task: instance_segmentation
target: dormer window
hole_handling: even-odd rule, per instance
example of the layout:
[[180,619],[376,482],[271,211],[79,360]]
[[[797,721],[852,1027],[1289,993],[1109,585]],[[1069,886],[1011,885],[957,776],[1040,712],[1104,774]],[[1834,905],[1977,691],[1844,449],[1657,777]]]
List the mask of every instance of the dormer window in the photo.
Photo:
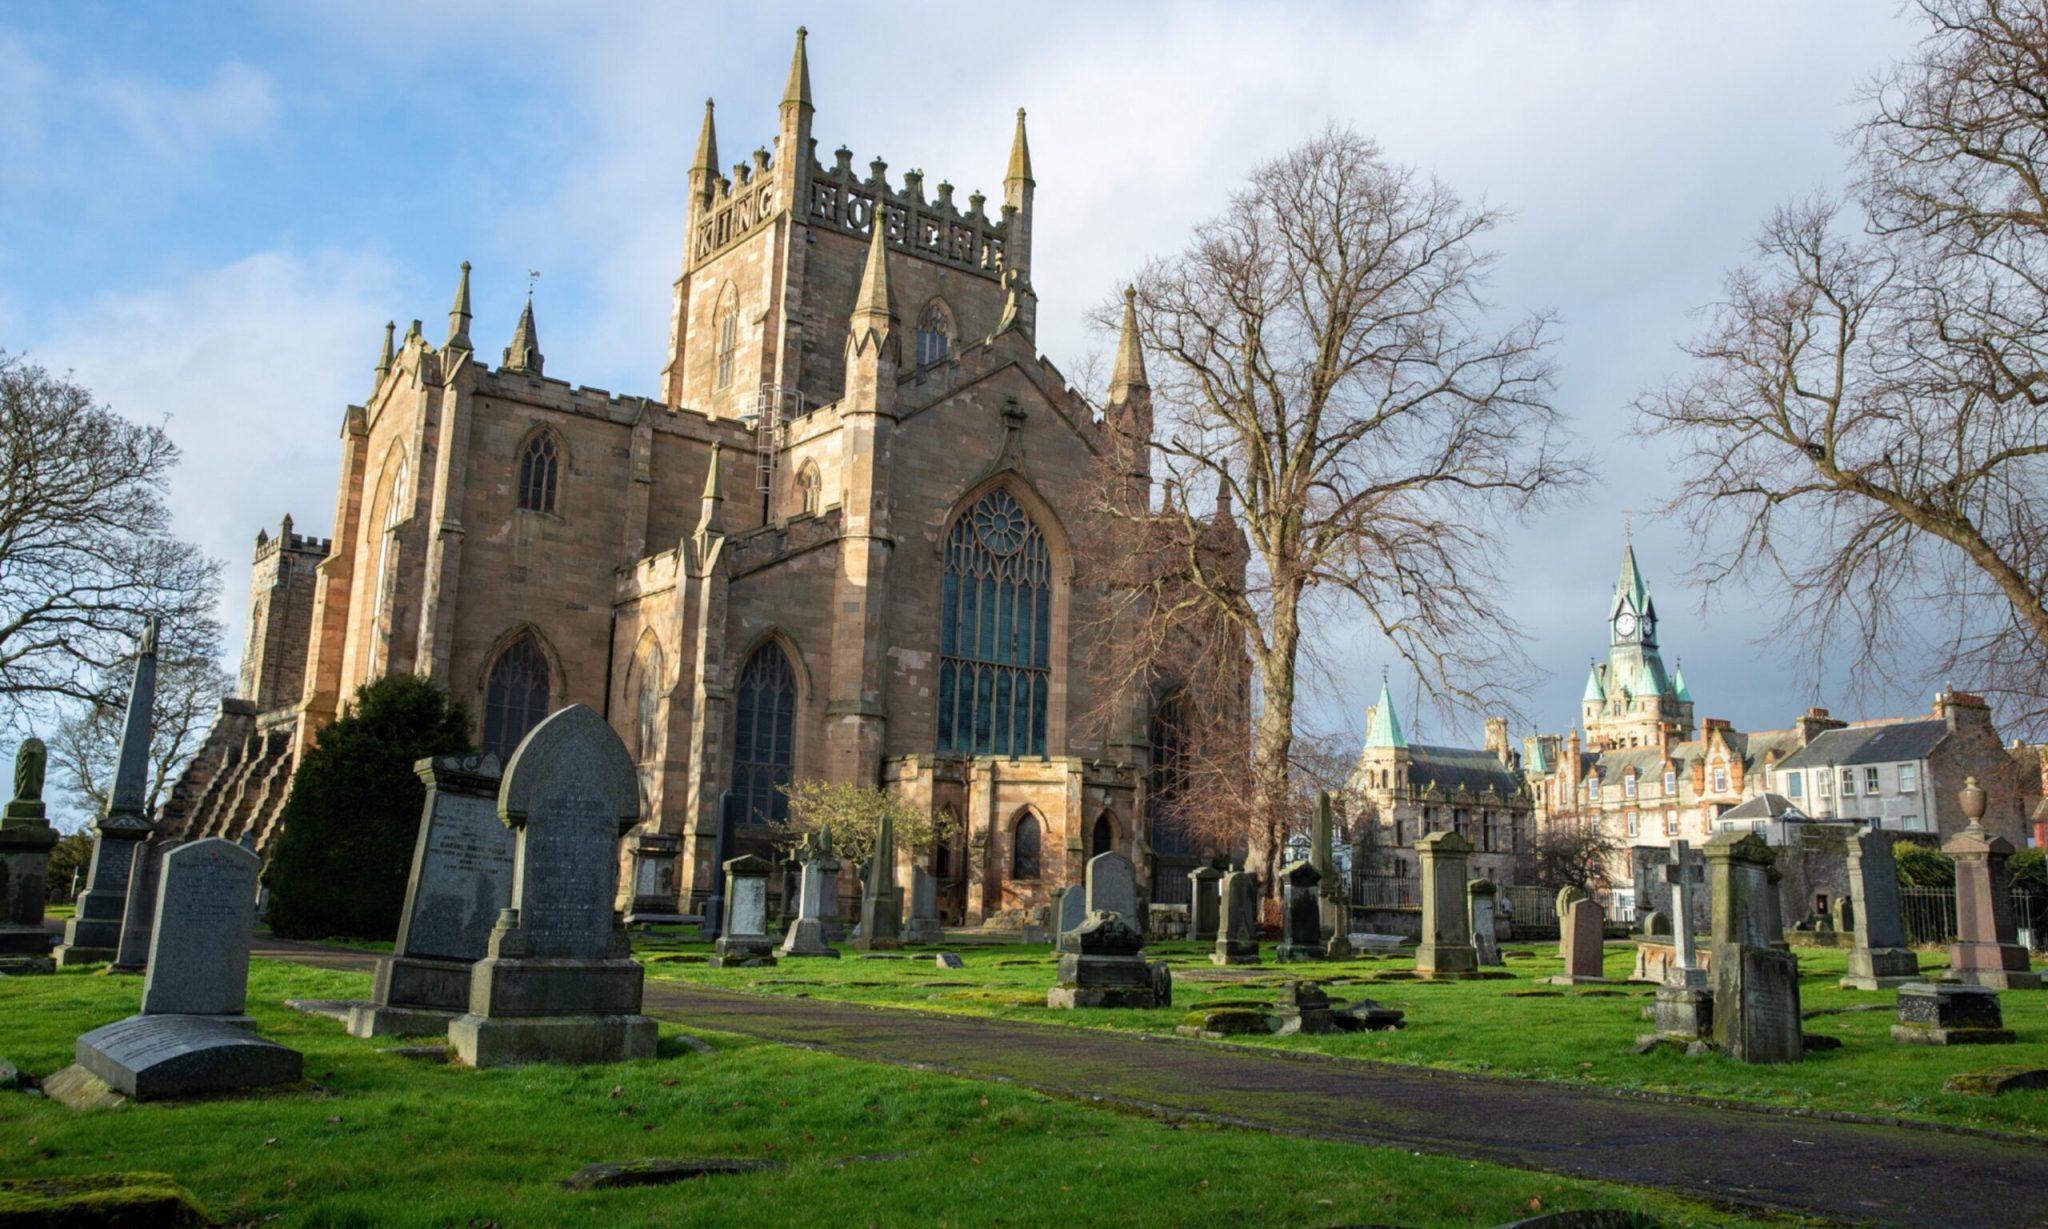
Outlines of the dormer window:
[[1624,794],[1625,798],[1632,799],[1636,798],[1638,789],[1638,775],[1632,770],[1623,778]]
[[1677,779],[1675,770],[1667,768],[1663,775],[1663,792],[1667,797],[1677,795]]
[[1712,778],[1712,788],[1715,793],[1726,793],[1729,787],[1729,778],[1726,766],[1722,764],[1716,764],[1713,769]]

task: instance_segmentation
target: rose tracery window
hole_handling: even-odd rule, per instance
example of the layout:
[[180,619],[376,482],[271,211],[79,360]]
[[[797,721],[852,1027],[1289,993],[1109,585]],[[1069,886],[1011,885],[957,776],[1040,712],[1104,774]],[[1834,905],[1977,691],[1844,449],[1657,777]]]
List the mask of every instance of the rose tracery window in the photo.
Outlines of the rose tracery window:
[[955,521],[947,537],[942,593],[938,749],[943,752],[1014,757],[1045,755],[1050,671],[1052,573],[1050,554],[1042,531],[1006,489],[989,491]]

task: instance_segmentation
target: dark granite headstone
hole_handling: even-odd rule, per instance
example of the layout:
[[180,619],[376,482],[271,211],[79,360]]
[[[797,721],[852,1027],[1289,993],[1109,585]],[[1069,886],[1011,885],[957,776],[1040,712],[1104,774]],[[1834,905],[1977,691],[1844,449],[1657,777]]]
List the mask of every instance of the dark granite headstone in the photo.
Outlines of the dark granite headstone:
[[1281,941],[1276,952],[1276,960],[1283,962],[1320,961],[1327,959],[1321,929],[1320,874],[1310,862],[1303,860],[1287,865],[1281,872],[1283,889]]
[[1154,967],[1144,958],[1141,935],[1118,913],[1097,910],[1080,928],[1061,936],[1058,983],[1048,991],[1047,1006],[1054,1008],[1100,1007],[1150,1008],[1161,1005]]
[[1888,834],[1867,829],[1852,836],[1847,844],[1846,861],[1850,898],[1835,902],[1841,916],[1837,924],[1854,937],[1847,959],[1847,975],[1839,983],[1842,988],[1876,990],[1903,985],[1918,978],[1917,956],[1908,948],[1902,922],[1896,864]]
[[2004,1027],[1998,992],[1983,986],[1913,982],[1898,987],[1897,1020],[1891,1031],[1895,1042],[1942,1045],[2011,1043],[2017,1037]]
[[1215,965],[1260,964],[1258,920],[1258,886],[1256,876],[1247,871],[1237,870],[1224,875],[1220,883],[1219,895],[1220,907],[1219,930],[1211,960]]
[[1199,942],[1213,942],[1217,936],[1220,916],[1220,883],[1223,873],[1212,866],[1202,866],[1189,873],[1191,890],[1189,939]]
[[775,867],[765,859],[748,855],[729,861],[724,868],[727,883],[725,932],[714,945],[714,952],[707,962],[713,967],[768,967],[776,963],[769,931],[768,900],[768,880]]
[[162,854],[178,842],[162,842],[152,837],[136,844],[126,906],[115,954],[109,966],[112,972],[139,973],[146,969],[154,921],[157,890],[160,883]]
[[96,827],[96,839],[85,891],[78,897],[73,918],[65,925],[64,940],[54,956],[58,967],[112,960],[118,944],[135,846],[153,830],[145,812],[157,661],[158,622],[147,618],[139,643],[134,676],[124,716],[123,733],[114,781],[108,804]]

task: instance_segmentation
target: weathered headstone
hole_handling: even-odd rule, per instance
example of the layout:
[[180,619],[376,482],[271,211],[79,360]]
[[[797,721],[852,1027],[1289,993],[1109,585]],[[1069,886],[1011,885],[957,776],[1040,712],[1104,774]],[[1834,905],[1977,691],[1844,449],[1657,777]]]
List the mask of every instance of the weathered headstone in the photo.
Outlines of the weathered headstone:
[[1772,949],[1770,883],[1773,854],[1758,836],[1727,831],[1705,846],[1714,900],[1712,933],[1713,1040],[1730,1056],[1745,1062],[1798,1061],[1803,1055],[1798,965],[1792,953]]
[[1917,957],[1907,946],[1902,923],[1896,864],[1890,839],[1880,831],[1864,830],[1850,837],[1845,855],[1850,897],[1836,900],[1837,926],[1853,935],[1853,943],[1847,955],[1847,976],[1839,981],[1842,988],[1876,990],[1900,986],[1919,978]]
[[821,844],[808,847],[804,852],[799,887],[798,916],[791,924],[780,950],[782,956],[837,958],[841,955],[831,944],[823,921],[828,890],[836,909],[836,893],[840,862],[832,855],[828,832]]
[[1549,979],[1553,984],[1568,985],[1599,983],[1607,980],[1604,973],[1604,912],[1598,902],[1587,897],[1573,901],[1561,922],[1564,928],[1567,952],[1563,974]]
[[1124,917],[1127,925],[1142,935],[1143,922],[1139,910],[1135,870],[1130,860],[1120,853],[1112,851],[1100,854],[1089,860],[1085,867],[1086,911],[1089,915],[1100,912],[1112,912]]
[[1586,891],[1576,886],[1568,885],[1559,889],[1555,898],[1555,909],[1560,929],[1560,937],[1557,954],[1561,959],[1569,956],[1569,942],[1564,930],[1565,920],[1573,903],[1587,897]]
[[502,772],[497,756],[486,753],[422,758],[413,767],[427,788],[398,933],[391,955],[378,959],[370,1002],[351,1008],[348,1029],[357,1037],[445,1032],[449,1023],[468,1009],[473,967],[487,954],[491,933],[502,911],[511,905],[516,838],[497,815]]
[[1280,1036],[1327,1034],[1337,1032],[1337,1026],[1328,995],[1317,982],[1290,980],[1280,988],[1276,997],[1276,1014],[1281,1022],[1273,1035]]
[[1419,838],[1414,845],[1420,864],[1421,890],[1421,934],[1415,964],[1417,975],[1435,978],[1451,978],[1469,975],[1477,969],[1477,955],[1472,939],[1469,916],[1467,866],[1472,844],[1453,830],[1440,830]]
[[1334,826],[1332,797],[1328,790],[1318,790],[1313,816],[1310,860],[1320,875],[1321,929],[1326,936],[1342,936],[1349,930],[1349,920],[1342,883],[1334,857]]
[[149,769],[157,656],[158,623],[153,617],[145,621],[124,718],[123,733],[112,792],[96,828],[96,839],[85,891],[78,896],[74,917],[66,924],[63,943],[56,950],[55,961],[58,967],[111,960],[117,947],[135,846],[153,830],[144,812]]
[[1077,929],[1087,920],[1086,890],[1082,885],[1074,885],[1063,889],[1059,899],[1053,943],[1056,948],[1060,936]]
[[1702,893],[1701,860],[1685,840],[1673,841],[1668,860],[1659,867],[1659,876],[1666,888],[1672,923],[1670,958],[1664,964],[1653,1012],[1659,1038],[1689,1042],[1710,1039],[1713,1028],[1713,991],[1709,988],[1706,964],[1697,947],[1694,923],[1699,911],[1695,901]]
[[1669,938],[1672,934],[1672,923],[1670,915],[1660,910],[1653,910],[1642,916],[1640,929],[1647,938]]
[[23,740],[16,750],[12,799],[0,811],[0,974],[15,975],[53,971],[50,936],[43,923],[49,854],[59,836],[47,820],[43,792],[48,751],[41,740],[31,737]]
[[512,902],[492,929],[486,957],[473,968],[468,1012],[449,1024],[449,1038],[460,1062],[479,1067],[535,1062],[601,1062],[653,1056],[658,1029],[641,1011],[644,970],[631,958],[621,917],[615,909],[619,841],[639,820],[640,791],[630,754],[606,721],[586,705],[572,705],[547,717],[522,740],[505,769],[498,813],[517,838]]
[[1771,863],[1765,872],[1768,889],[1764,898],[1766,909],[1764,924],[1769,940],[1768,946],[1779,951],[1789,951],[1790,945],[1785,935],[1783,898],[1782,887],[1783,873],[1776,863],[1776,857],[1774,852]]
[[1497,886],[1487,879],[1473,879],[1467,883],[1468,915],[1476,966],[1494,967],[1505,966],[1499,948],[1496,920]]
[[864,951],[901,949],[901,899],[896,886],[895,871],[896,849],[892,815],[885,810],[879,823],[877,836],[862,897],[859,933],[851,940],[851,947]]
[[1846,935],[1854,934],[1855,909],[1849,896],[1836,897],[1831,909],[1832,923],[1838,933]]
[[[1127,923],[1123,914],[1109,911],[1093,911],[1082,926],[1061,936],[1058,982],[1048,991],[1047,1006],[1054,1008],[1100,1007],[1149,1008],[1170,1003],[1170,984],[1162,961],[1155,966],[1144,958],[1141,935]],[[1163,997],[1160,982],[1167,982]]]
[[726,915],[724,932],[716,943],[708,964],[713,967],[768,967],[776,963],[769,931],[768,885],[775,866],[765,859],[750,854],[728,861],[723,868],[726,879]]
[[252,916],[249,908],[261,863],[255,854],[221,838],[181,845],[164,853],[140,1014],[81,1035],[74,1049],[78,1065],[114,1090],[141,1101],[293,1081],[302,1073],[301,1055],[258,1036],[245,1012]]
[[1983,986],[1914,982],[1899,986],[1897,1000],[1897,1022],[1890,1028],[1893,1040],[1908,1044],[1943,1045],[2012,1043],[2017,1035],[2004,1027],[1998,992]]
[[140,973],[146,970],[153,929],[162,855],[177,844],[153,834],[135,846],[127,899],[115,954],[109,965],[109,972]]
[[1998,989],[2039,989],[2043,977],[2030,971],[2028,952],[2018,944],[2007,862],[2015,850],[2010,842],[1987,831],[1980,823],[1986,807],[1986,793],[1972,776],[1961,791],[1961,803],[1969,825],[1941,847],[1954,861],[1958,936],[1950,948],[1951,976],[1966,983]]
[[723,926],[725,880],[721,868],[734,854],[733,845],[736,820],[735,811],[740,802],[731,790],[725,790],[718,797],[711,889],[702,910],[702,921],[699,927],[700,940],[714,941],[721,935]]
[[1220,914],[1220,883],[1223,873],[1212,866],[1204,865],[1189,873],[1190,885],[1190,939],[1199,942],[1212,942],[1217,936]]
[[1276,951],[1276,960],[1281,962],[1320,961],[1327,958],[1321,930],[1320,874],[1310,862],[1304,860],[1291,863],[1281,870],[1281,881],[1283,892],[1280,942]]
[[912,866],[910,892],[911,905],[910,915],[905,924],[903,937],[906,942],[924,944],[942,942],[945,936],[937,915],[937,881],[923,866]]
[[1260,963],[1258,921],[1258,888],[1256,876],[1245,870],[1235,870],[1224,875],[1220,882],[1219,900],[1220,906],[1219,932],[1211,959],[1217,966]]
[[680,853],[680,839],[676,834],[641,830],[632,834],[627,841],[630,893],[627,904],[625,920],[628,925],[681,922],[684,918],[677,908],[675,865]]

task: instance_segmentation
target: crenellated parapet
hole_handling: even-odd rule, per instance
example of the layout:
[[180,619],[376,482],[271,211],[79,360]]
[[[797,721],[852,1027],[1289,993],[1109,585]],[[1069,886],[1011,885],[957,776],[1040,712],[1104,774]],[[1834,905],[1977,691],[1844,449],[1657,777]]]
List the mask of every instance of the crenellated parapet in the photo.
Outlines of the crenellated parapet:
[[810,224],[831,228],[855,237],[870,237],[878,209],[889,247],[999,281],[1016,210],[1006,204],[997,220],[987,217],[984,194],[971,192],[965,212],[955,205],[953,184],[942,181],[936,185],[936,200],[926,200],[922,171],[906,172],[901,190],[892,188],[887,179],[887,164],[879,158],[871,161],[866,179],[854,173],[851,151],[842,145],[836,152],[832,168],[814,164],[805,196],[799,204],[799,219]]
[[299,534],[290,530],[290,518],[285,518],[285,527],[279,535],[274,537],[265,530],[258,531],[253,558],[255,562],[261,562],[282,551],[325,558],[332,550],[332,539]]

